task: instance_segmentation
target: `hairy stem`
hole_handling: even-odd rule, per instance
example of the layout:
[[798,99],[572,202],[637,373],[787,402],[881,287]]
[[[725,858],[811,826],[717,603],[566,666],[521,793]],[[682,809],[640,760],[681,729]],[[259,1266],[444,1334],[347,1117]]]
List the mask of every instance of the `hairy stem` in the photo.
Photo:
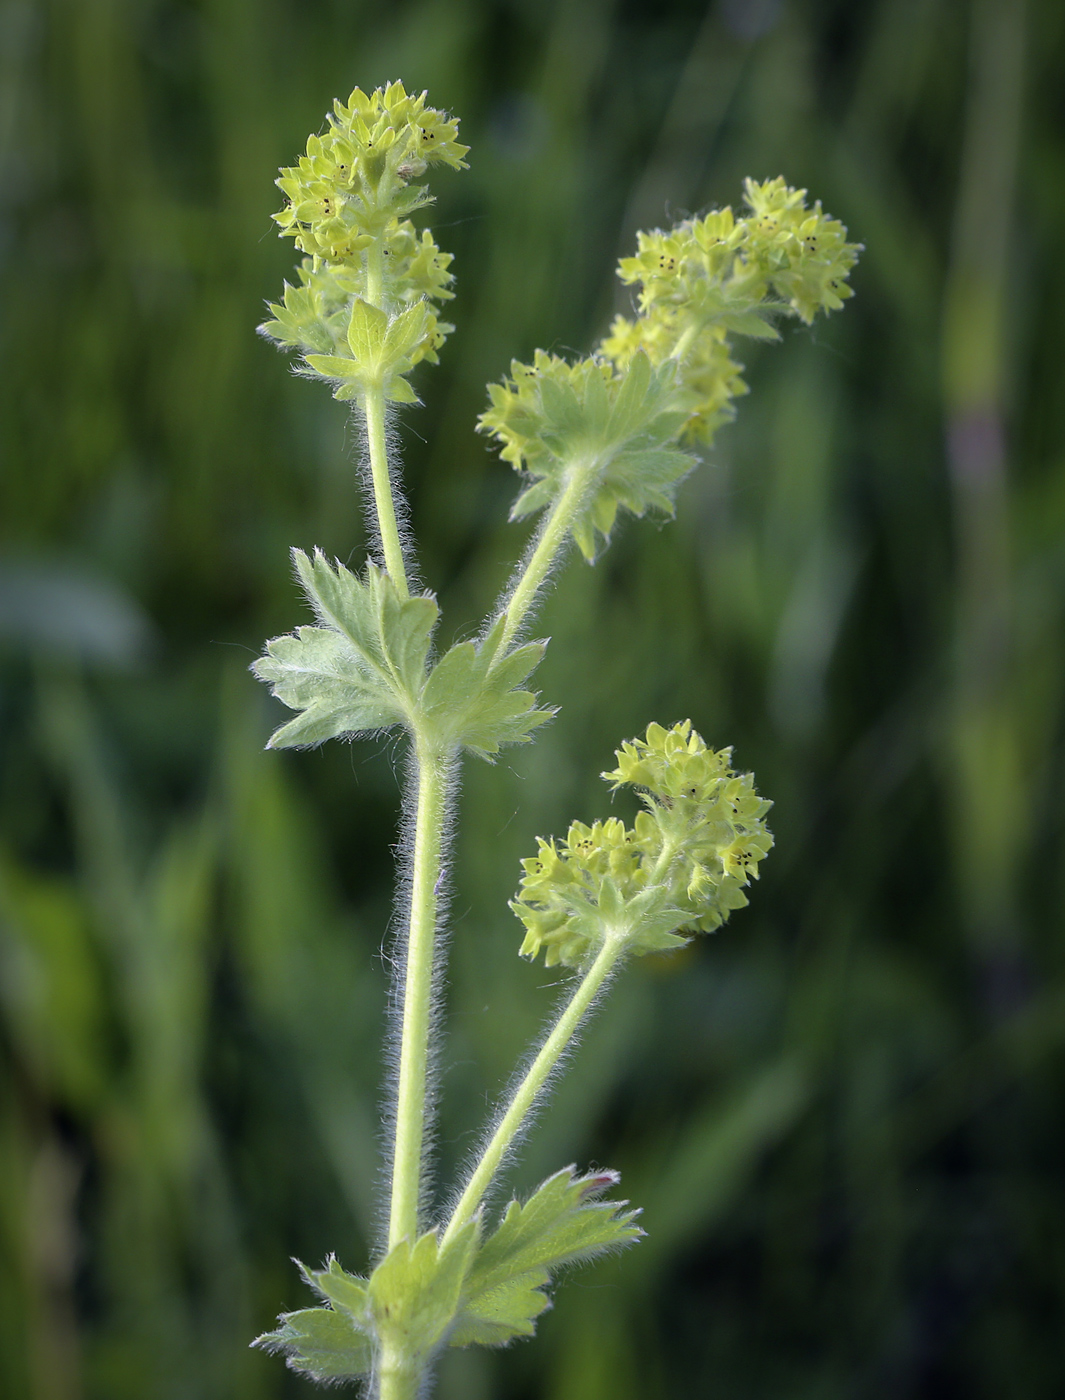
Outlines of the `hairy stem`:
[[516,1090],[454,1210],[444,1236],[445,1243],[475,1214],[501,1163],[538,1097],[614,966],[624,952],[625,939],[622,935],[607,938],[568,1002]]
[[418,1233],[422,1177],[422,1163],[427,1111],[426,1096],[429,1055],[435,934],[446,808],[449,755],[433,750],[419,738],[415,744],[418,773],[418,792],[404,983],[389,1226],[389,1248]]
[[543,522],[535,546],[507,601],[505,610],[506,620],[499,650],[500,657],[506,654],[522,625],[550,571],[594,479],[599,463],[594,459],[575,462],[568,468],[566,485]]
[[408,592],[406,572],[398,527],[388,460],[385,426],[385,402],[383,389],[377,388],[364,393],[362,402],[366,420],[372,481],[378,522],[386,570],[402,596],[406,596]]
[[416,1400],[421,1385],[422,1371],[421,1366],[412,1366],[410,1361],[404,1357],[392,1357],[386,1352],[380,1359],[377,1377],[377,1400]]

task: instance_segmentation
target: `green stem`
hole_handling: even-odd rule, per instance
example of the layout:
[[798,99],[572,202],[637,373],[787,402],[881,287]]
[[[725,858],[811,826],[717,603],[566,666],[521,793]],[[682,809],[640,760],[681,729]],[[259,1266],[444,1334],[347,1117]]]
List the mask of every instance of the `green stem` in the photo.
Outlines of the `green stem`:
[[380,1360],[377,1376],[378,1381],[377,1396],[378,1400],[416,1400],[421,1383],[422,1371],[421,1367],[412,1367],[409,1361],[402,1356],[392,1359],[386,1353]]
[[426,1124],[426,1096],[436,920],[447,795],[448,756],[432,749],[419,738],[415,745],[418,770],[418,791],[404,986],[388,1246],[392,1248],[405,1238],[415,1239],[419,1226],[423,1150]]
[[511,1144],[613,967],[624,952],[626,941],[623,934],[608,937],[554,1026],[518,1087],[473,1173],[453,1213],[444,1236],[445,1243],[477,1210]]
[[362,402],[366,420],[372,480],[379,529],[387,572],[402,596],[408,595],[408,586],[396,515],[388,460],[385,427],[385,402],[383,389],[377,388],[365,392]]
[[505,612],[506,620],[498,654],[500,658],[506,654],[550,571],[556,557],[563,545],[576,515],[584,501],[599,464],[597,459],[572,463],[567,472],[567,482],[545,519],[535,546],[518,581],[507,602]]

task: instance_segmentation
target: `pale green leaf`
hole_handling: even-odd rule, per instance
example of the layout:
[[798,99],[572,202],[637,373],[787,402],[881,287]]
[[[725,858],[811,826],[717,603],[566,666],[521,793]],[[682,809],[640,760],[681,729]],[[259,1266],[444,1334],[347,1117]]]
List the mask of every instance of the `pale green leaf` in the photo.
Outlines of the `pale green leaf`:
[[322,626],[299,628],[296,633],[269,641],[266,654],[251,669],[288,707],[302,712],[272,736],[270,747],[288,747],[320,743],[333,736],[379,730],[405,721],[424,682],[432,632],[439,612],[431,595],[401,596],[388,574],[369,563],[361,579],[338,563],[332,566],[319,550],[311,560],[300,551],[293,551],[296,570]]
[[609,537],[619,505],[638,516],[653,508],[671,514],[674,486],[693,466],[695,460],[676,445],[689,414],[677,384],[676,366],[669,362],[653,368],[646,354],[639,350],[623,370],[613,371],[594,357],[572,364],[537,351],[533,366],[513,365],[513,379],[490,390],[492,406],[480,419],[481,429],[492,432],[503,445],[503,456],[533,479],[512,507],[511,518],[519,518],[554,502],[580,472],[588,474],[580,510],[572,517],[569,529],[586,558],[593,559],[601,542]]
[[623,1211],[624,1202],[599,1201],[599,1196],[619,1181],[617,1174],[609,1171],[578,1177],[572,1165],[547,1179],[524,1205],[514,1200],[509,1205],[497,1230],[480,1245],[467,1277],[460,1311],[450,1343],[459,1347],[476,1342],[494,1346],[534,1332],[536,1318],[550,1303],[543,1290],[557,1269],[626,1246],[644,1234],[635,1221],[638,1211]]
[[382,349],[382,360],[390,366],[409,359],[425,335],[429,309],[426,301],[418,301],[392,319],[388,326]]
[[373,1363],[372,1339],[356,1327],[347,1315],[328,1308],[313,1308],[282,1315],[278,1329],[260,1336],[252,1345],[273,1353],[284,1352],[289,1369],[319,1381],[352,1379],[369,1374]]
[[505,620],[501,617],[487,636],[478,644],[470,641],[454,644],[432,669],[422,695],[422,713],[443,741],[460,744],[486,759],[499,751],[501,745],[526,741],[534,729],[551,717],[553,711],[536,709],[536,693],[519,687],[541,660],[546,643],[525,644],[494,664]]
[[372,1273],[367,1290],[368,1302],[375,1321],[377,1334],[392,1350],[407,1357],[428,1357],[447,1337],[459,1308],[464,1284],[477,1243],[478,1226],[471,1220],[442,1248],[436,1232],[427,1233],[413,1242],[405,1239],[395,1246]]
[[367,370],[377,366],[388,332],[388,315],[357,296],[353,301],[347,333],[347,340],[354,359]]
[[309,1270],[301,1263],[297,1262],[305,1282],[335,1308],[348,1314],[356,1324],[365,1328],[368,1316],[368,1284],[366,1280],[348,1273],[340,1265],[335,1255],[330,1255],[325,1269],[320,1271]]

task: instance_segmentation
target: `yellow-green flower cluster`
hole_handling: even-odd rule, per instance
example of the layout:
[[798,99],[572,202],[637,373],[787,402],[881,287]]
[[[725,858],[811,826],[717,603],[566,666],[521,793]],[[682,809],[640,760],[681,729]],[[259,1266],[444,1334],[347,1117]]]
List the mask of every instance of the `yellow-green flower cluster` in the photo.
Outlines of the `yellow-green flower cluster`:
[[520,953],[531,958],[544,951],[546,965],[585,965],[607,938],[620,941],[628,953],[641,954],[681,946],[692,933],[713,931],[748,900],[744,892],[773,843],[763,819],[771,804],[757,795],[751,774],[737,774],[731,767],[731,749],[712,751],[686,721],[668,730],[652,723],[644,738],[625,743],[617,753],[618,768],[602,776],[616,788],[625,784],[637,789],[645,806],[631,829],[615,818],[589,827],[574,821],[563,844],[539,839],[537,856],[523,861],[524,875],[512,908],[527,928]]
[[[734,400],[747,388],[730,346],[731,335],[778,339],[774,320],[788,314],[810,323],[818,311],[836,310],[851,293],[846,281],[861,245],[847,243],[845,227],[824,214],[819,203],[808,209],[804,193],[777,179],[762,184],[746,181],[747,214],[737,219],[730,207],[678,223],[671,231],[639,232],[637,255],[620,261],[621,281],[640,286],[637,317],[618,316],[593,355],[573,364],[538,350],[531,365],[513,362],[509,379],[489,387],[491,405],[478,424],[500,442],[502,458],[534,479],[512,509],[515,518],[554,502],[579,470],[590,483],[570,530],[587,558],[594,557],[597,538],[609,536],[619,505],[639,515],[651,506],[671,512],[673,488],[693,462],[680,448],[710,443],[719,427],[735,415]],[[630,443],[615,430],[625,419],[614,416],[607,439],[600,430],[612,402],[623,400],[625,379],[643,364],[651,370],[641,377],[641,396],[649,384],[655,413],[637,412]]]
[[[432,303],[452,299],[451,255],[440,251],[428,229],[418,233],[408,216],[433,200],[424,185],[413,183],[434,162],[462,169],[467,148],[456,141],[457,122],[426,104],[426,94],[409,96],[399,82],[368,95],[355,88],[346,104],[336,102],[322,134],[309,136],[306,153],[294,167],[283,169],[277,183],[286,197],[285,207],[273,218],[306,256],[297,270],[298,285],[286,285],[281,303],[269,305],[273,317],[259,329],[270,338],[308,354],[350,357],[350,321],[355,301],[362,300],[394,317],[423,299],[427,304],[421,341],[408,358],[411,365],[425,359],[433,361],[452,325],[440,320]],[[351,376],[334,376],[341,396],[351,397],[356,380],[354,367]]]
[[[690,340],[677,373],[675,402],[681,413],[681,426],[676,435],[688,443],[709,446],[719,427],[735,417],[734,399],[749,392],[740,367],[733,359],[723,330],[711,328]],[[631,320],[621,316],[616,317],[610,332],[600,345],[600,354],[623,371],[629,366],[635,353],[642,350],[656,366],[669,363],[681,338],[680,314],[662,313]]]
[[619,275],[624,283],[640,285],[638,318],[617,317],[600,351],[623,368],[640,348],[656,363],[671,357],[678,362],[687,418],[684,433],[688,441],[708,443],[719,425],[733,416],[732,398],[745,390],[738,365],[732,360],[727,338],[731,334],[776,339],[773,319],[780,315],[794,315],[809,325],[819,311],[837,310],[852,293],[846,282],[861,246],[847,242],[845,226],[824,214],[819,201],[808,209],[805,190],[792,189],[780,178],[762,183],[744,182],[749,215],[736,218],[728,207],[700,218],[684,220],[669,231],[639,232],[637,255],[620,260]]
[[300,250],[333,262],[349,262],[383,234],[394,235],[402,218],[430,201],[425,187],[409,184],[436,161],[462,169],[468,148],[457,142],[457,123],[443,113],[426,106],[426,93],[414,98],[397,82],[368,95],[356,88],[345,105],[336,100],[325,133],[308,137],[307,152],[294,167],[282,169],[277,184],[288,199],[285,208],[274,216],[284,235],[292,236]]

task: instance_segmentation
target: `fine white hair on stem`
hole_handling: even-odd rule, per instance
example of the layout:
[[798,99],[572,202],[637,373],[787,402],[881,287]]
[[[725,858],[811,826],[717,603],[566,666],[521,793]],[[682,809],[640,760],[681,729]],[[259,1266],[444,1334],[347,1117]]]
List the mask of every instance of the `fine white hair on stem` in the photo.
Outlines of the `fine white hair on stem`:
[[[499,617],[507,610],[538,548],[553,520],[553,508],[548,508],[541,516],[493,609],[489,614],[482,630],[482,635],[486,635]],[[572,537],[568,535],[552,558],[549,568],[538,585],[532,602],[516,631],[513,642],[520,642],[527,635],[538,604],[574,545]]]
[[[384,419],[386,454],[393,507],[403,560],[411,590],[415,590],[419,585],[409,503],[403,484],[399,450],[398,413],[395,405],[386,404]],[[370,541],[370,553],[380,568],[385,569],[385,552],[375,498],[366,415],[364,410],[357,400],[352,403],[351,421],[353,426],[358,476],[366,507],[367,530]]]
[[[586,985],[590,969],[586,968],[584,974],[570,980],[567,994],[559,1002],[554,1016],[544,1027],[540,1036],[518,1065],[481,1136],[477,1149],[470,1154],[461,1177],[462,1185],[452,1194],[449,1204],[448,1214],[454,1225],[456,1212],[468,1187],[489,1150],[498,1129],[534,1068],[538,1058],[568,1009]],[[498,1191],[503,1168],[509,1163],[524,1140],[555,1083],[578,1046],[583,1032],[618,970],[620,962],[616,961],[605,974],[572,1029],[564,1046],[538,1086],[520,1122],[507,1142],[497,1167],[483,1191],[481,1202]]]
[[[418,812],[419,770],[413,742],[407,755],[400,834],[396,847],[396,898],[383,958],[390,970],[387,1016],[385,1096],[381,1127],[383,1135],[382,1185],[376,1227],[382,1254],[387,1246],[389,1195],[393,1179],[399,1081],[404,1021],[404,1007]],[[436,1109],[443,1012],[441,990],[447,953],[446,920],[451,893],[449,852],[452,840],[459,775],[458,753],[451,755],[444,769],[443,819],[441,824],[440,857],[434,884],[434,916],[432,970],[421,1157],[419,1215],[423,1213],[432,1184],[429,1168],[436,1139]]]

